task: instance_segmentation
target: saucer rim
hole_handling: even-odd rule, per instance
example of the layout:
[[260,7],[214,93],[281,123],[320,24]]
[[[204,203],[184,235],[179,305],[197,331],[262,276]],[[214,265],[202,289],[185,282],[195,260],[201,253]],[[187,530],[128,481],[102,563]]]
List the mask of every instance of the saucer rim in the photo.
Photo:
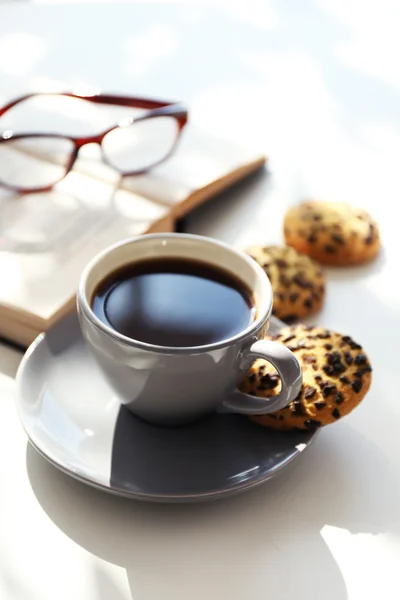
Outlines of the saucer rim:
[[105,485],[71,470],[67,467],[53,459],[34,443],[24,427],[24,430],[28,438],[28,442],[43,459],[61,472],[77,481],[90,487],[118,497],[155,503],[190,503],[200,501],[219,500],[229,496],[235,495],[250,489],[255,488],[272,478],[285,469],[311,446],[317,437],[319,432],[317,429],[302,450],[300,450],[284,463],[260,478],[254,480],[248,483],[238,484],[232,487],[222,489],[210,492],[191,494],[179,494],[175,495],[167,494],[149,494],[137,492],[130,492],[114,487]]

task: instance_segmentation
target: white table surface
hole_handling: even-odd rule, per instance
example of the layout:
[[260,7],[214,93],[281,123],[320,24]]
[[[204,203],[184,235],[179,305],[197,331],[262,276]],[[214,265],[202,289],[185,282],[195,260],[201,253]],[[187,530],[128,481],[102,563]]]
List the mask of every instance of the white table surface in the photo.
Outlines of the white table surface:
[[397,574],[400,557],[400,422],[398,341],[400,332],[399,242],[400,70],[399,8],[395,0],[368,1],[354,0],[216,1],[206,4],[163,4],[22,2],[0,2],[0,102],[28,89],[38,89],[55,79],[122,92],[178,98],[188,102],[194,120],[208,131],[261,144],[271,158],[269,175],[261,175],[190,219],[189,231],[215,236],[241,247],[253,242],[273,243],[281,240],[281,221],[286,207],[307,196],[355,202],[371,210],[381,226],[384,248],[379,259],[368,267],[328,270],[327,304],[316,320],[321,324],[355,336],[369,353],[374,367],[374,383],[364,403],[348,418],[322,431],[316,444],[289,470],[259,489],[224,501],[196,506],[156,506],[115,498],[86,487],[52,468],[29,447],[14,412],[14,377],[21,353],[0,345],[0,596],[1,600],[180,600],[233,599],[359,600],[367,598],[399,599],[400,583]]

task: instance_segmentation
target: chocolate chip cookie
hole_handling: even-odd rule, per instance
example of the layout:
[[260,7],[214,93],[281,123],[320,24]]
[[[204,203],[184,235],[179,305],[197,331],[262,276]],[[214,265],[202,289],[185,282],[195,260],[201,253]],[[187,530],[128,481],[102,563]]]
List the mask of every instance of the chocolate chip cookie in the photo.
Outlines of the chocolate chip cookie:
[[308,201],[290,209],[286,214],[284,221],[284,235],[286,243],[322,263],[341,266],[360,264],[371,260],[379,253],[380,244],[379,231],[376,223],[366,211],[345,203],[317,201]]
[[[297,398],[286,407],[271,414],[251,417],[256,422],[262,425],[278,429],[290,429],[297,428],[310,430],[333,423],[351,412],[362,400],[370,387],[372,369],[368,358],[361,346],[350,337],[314,326],[297,325],[282,329],[279,335],[265,337],[284,344],[295,353],[301,365],[303,373],[303,387]],[[272,397],[280,391],[280,379],[273,367],[263,359],[255,362],[240,389],[245,392],[260,397]]]
[[273,315],[287,321],[306,317],[318,311],[323,304],[325,293],[325,278],[320,265],[307,256],[298,252],[294,248],[287,246],[252,246],[246,252],[259,263],[269,277],[273,291]]

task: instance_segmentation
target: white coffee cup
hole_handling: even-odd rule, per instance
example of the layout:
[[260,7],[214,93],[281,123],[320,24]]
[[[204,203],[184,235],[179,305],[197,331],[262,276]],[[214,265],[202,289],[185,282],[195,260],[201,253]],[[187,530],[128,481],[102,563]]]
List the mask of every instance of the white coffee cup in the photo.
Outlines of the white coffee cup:
[[[201,236],[182,234],[161,234],[146,235],[123,241],[104,250],[89,263],[81,275],[77,299],[78,313],[83,334],[92,354],[121,401],[131,412],[148,421],[168,425],[184,424],[216,410],[255,415],[267,414],[286,406],[299,394],[302,383],[301,368],[295,355],[281,344],[263,339],[268,330],[273,298],[270,282],[262,268],[252,259],[243,253],[221,242]],[[91,300],[98,284],[115,271],[134,262],[162,257],[200,260],[235,274],[253,293],[257,311],[255,320],[233,337],[202,346],[188,347],[176,347],[158,346],[126,337],[98,318],[92,309]],[[236,386],[244,379],[253,361],[258,358],[265,359],[274,365],[280,376],[282,384],[280,393],[271,398],[258,398],[239,391]]]

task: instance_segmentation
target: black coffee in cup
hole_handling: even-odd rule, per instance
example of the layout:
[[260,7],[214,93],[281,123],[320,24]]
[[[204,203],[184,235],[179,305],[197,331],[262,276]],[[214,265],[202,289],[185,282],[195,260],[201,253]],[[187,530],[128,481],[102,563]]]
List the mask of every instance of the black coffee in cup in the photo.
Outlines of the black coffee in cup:
[[91,303],[93,312],[104,323],[118,332],[132,339],[158,346],[181,347],[190,347],[211,344],[228,339],[245,330],[256,319],[256,308],[251,290],[235,275],[218,267],[204,262],[177,258],[158,258],[135,262],[111,273],[95,288]]

